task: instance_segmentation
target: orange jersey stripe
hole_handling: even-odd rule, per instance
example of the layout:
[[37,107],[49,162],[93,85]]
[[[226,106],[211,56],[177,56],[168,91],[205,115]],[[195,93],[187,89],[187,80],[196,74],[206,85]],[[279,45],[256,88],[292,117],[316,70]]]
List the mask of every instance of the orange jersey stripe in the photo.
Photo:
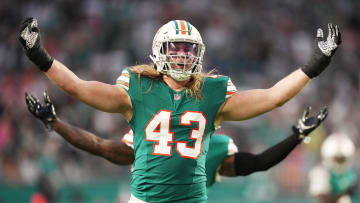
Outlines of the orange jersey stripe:
[[123,81],[117,81],[117,84],[122,84],[128,87],[129,87],[129,83],[127,83]]
[[226,95],[234,94],[235,92],[236,91],[232,92],[226,92]]
[[186,35],[186,29],[185,22],[182,20],[178,21],[180,22],[180,28],[182,32],[181,33],[181,34]]

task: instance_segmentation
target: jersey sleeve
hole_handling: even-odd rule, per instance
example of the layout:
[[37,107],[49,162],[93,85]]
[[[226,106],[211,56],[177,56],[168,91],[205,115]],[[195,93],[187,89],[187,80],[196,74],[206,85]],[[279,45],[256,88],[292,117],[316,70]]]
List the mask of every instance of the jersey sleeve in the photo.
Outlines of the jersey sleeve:
[[229,76],[227,84],[226,99],[227,99],[233,95],[237,90],[235,86],[232,82],[230,78]]
[[207,187],[213,186],[212,185],[216,182],[220,182],[221,178],[219,172],[219,171],[221,164],[225,158],[232,155],[238,151],[238,149],[231,138],[229,136],[217,134],[215,134],[211,136],[209,145],[209,149],[208,153],[206,157],[206,167],[207,183]]
[[228,149],[227,156],[229,156],[233,155],[238,152],[238,148],[237,147],[234,143],[233,139],[231,138],[230,137],[228,145]]
[[129,132],[124,135],[121,141],[125,143],[125,144],[133,149],[134,149],[133,141],[134,135],[132,130],[129,131]]
[[124,69],[119,77],[117,78],[116,83],[118,85],[119,85],[127,91],[129,91],[130,83],[130,77],[128,69]]

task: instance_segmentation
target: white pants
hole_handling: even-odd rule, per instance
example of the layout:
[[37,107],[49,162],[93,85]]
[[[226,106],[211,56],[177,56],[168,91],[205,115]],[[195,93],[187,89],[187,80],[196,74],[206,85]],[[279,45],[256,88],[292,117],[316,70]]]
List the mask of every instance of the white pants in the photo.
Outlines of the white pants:
[[146,202],[137,198],[131,194],[131,195],[130,199],[128,203],[148,203],[150,202]]

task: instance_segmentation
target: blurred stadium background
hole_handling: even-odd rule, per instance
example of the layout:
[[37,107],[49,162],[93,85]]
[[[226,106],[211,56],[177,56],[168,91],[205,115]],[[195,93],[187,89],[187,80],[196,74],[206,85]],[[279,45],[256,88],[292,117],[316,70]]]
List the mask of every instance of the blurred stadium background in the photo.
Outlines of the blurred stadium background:
[[[106,138],[119,139],[129,128],[121,115],[99,112],[71,98],[54,86],[25,56],[17,39],[19,23],[29,15],[38,19],[44,45],[53,56],[63,62],[83,79],[114,83],[123,68],[129,65],[150,62],[148,56],[151,52],[152,39],[157,29],[163,24],[173,19],[188,20],[200,30],[207,47],[205,56],[207,70],[215,68],[222,74],[230,76],[239,90],[269,87],[287,74],[307,62],[312,53],[313,40],[318,27],[325,29],[328,22],[338,24],[342,32],[343,43],[327,70],[312,82],[295,99],[278,109],[252,120],[226,123],[219,132],[231,135],[241,151],[260,152],[288,135],[291,126],[301,114],[304,107],[311,105],[316,112],[324,105],[329,105],[329,117],[321,127],[313,133],[311,144],[301,145],[284,161],[270,171],[243,178],[223,178],[222,183],[214,186],[209,192],[209,202],[257,202],[261,203],[280,202],[313,202],[308,193],[308,171],[320,162],[319,147],[323,139],[331,132],[340,131],[347,132],[359,148],[360,122],[360,0],[319,0],[307,1],[275,0],[271,1],[203,0],[164,1],[116,0],[56,0],[50,1],[0,0],[0,82],[1,86],[0,105],[0,202],[29,202],[35,191],[44,191],[53,197],[53,202],[127,202],[129,197],[129,186],[130,178],[129,167],[120,167],[76,149],[68,144],[56,134],[45,130],[43,125],[28,112],[24,100],[24,91],[30,92],[42,99],[42,91],[47,90],[54,101],[59,116],[65,120]],[[354,165],[359,173],[360,166],[358,160]]]

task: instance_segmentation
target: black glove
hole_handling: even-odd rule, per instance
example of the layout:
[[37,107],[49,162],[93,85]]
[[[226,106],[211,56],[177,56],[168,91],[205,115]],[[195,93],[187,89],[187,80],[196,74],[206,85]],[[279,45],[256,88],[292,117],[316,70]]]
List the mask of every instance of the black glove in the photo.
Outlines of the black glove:
[[48,129],[52,129],[52,125],[56,120],[57,119],[55,110],[54,106],[46,92],[44,92],[44,104],[42,105],[38,99],[30,94],[29,95],[26,91],[25,94],[25,99],[28,109],[32,114],[43,122]]
[[23,21],[20,27],[19,35],[19,39],[24,49],[26,54],[31,61],[42,71],[47,72],[51,66],[53,62],[53,59],[41,45],[40,40],[40,31],[38,27],[37,20],[31,17]]
[[327,67],[330,62],[332,56],[335,54],[336,50],[341,43],[341,34],[337,25],[335,26],[329,22],[328,27],[328,36],[325,42],[323,39],[323,33],[322,29],[319,28],[317,31],[317,36],[315,40],[315,48],[314,53],[308,64],[302,68],[303,71],[308,77],[313,78],[317,76]]
[[294,133],[298,134],[299,135],[299,139],[303,139],[307,136],[321,124],[326,118],[328,114],[327,107],[325,106],[317,115],[312,117],[308,118],[309,112],[310,114],[311,107],[307,107],[304,111],[302,116],[298,121],[297,125],[292,128]]

